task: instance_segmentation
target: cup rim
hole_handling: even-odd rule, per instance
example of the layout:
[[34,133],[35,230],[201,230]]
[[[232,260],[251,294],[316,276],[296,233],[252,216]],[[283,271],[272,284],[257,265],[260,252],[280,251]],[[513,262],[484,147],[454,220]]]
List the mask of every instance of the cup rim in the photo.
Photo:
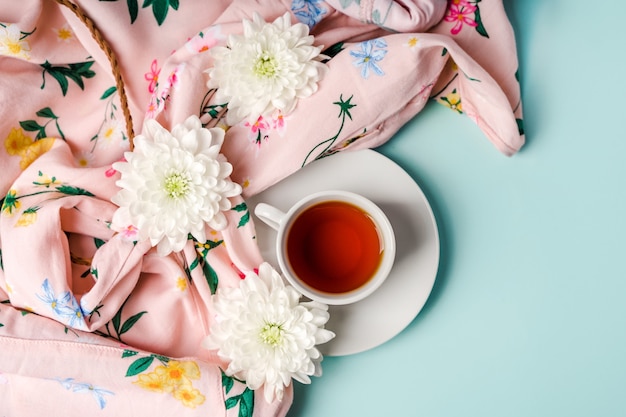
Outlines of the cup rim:
[[[331,305],[342,305],[354,303],[363,299],[370,295],[380,287],[389,275],[395,259],[396,245],[395,235],[390,221],[382,209],[375,203],[365,196],[354,192],[342,190],[326,190],[307,195],[292,205],[283,218],[277,234],[276,245],[277,260],[284,276],[291,285],[309,299]],[[371,217],[379,231],[384,242],[384,249],[381,261],[374,275],[361,286],[348,292],[338,293],[329,293],[315,289],[296,277],[289,264],[284,249],[284,244],[291,222],[305,209],[319,203],[327,201],[343,201],[354,205],[366,211]]]

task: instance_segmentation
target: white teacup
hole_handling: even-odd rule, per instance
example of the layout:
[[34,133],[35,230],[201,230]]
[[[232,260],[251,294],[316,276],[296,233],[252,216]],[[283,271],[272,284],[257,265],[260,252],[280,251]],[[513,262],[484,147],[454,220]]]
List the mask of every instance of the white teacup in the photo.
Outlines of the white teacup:
[[292,206],[286,213],[266,203],[260,203],[255,208],[255,215],[277,231],[276,252],[280,268],[290,284],[310,299],[332,305],[339,305],[357,302],[371,294],[385,281],[394,263],[396,244],[392,226],[383,211],[369,199],[351,192],[335,190],[310,194]]

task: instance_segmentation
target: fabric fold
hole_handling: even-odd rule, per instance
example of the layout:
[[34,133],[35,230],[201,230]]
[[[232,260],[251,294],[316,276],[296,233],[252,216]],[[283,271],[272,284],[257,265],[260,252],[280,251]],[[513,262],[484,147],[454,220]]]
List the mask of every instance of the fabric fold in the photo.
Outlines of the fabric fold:
[[[513,33],[500,0],[469,1],[307,0],[219,0],[200,6],[200,2],[147,2],[143,4],[120,1],[97,2],[75,1],[93,20],[116,53],[129,98],[135,133],[140,133],[145,119],[155,119],[167,130],[194,114],[208,127],[224,127],[226,134],[222,151],[233,167],[231,178],[243,187],[243,195],[232,199],[225,231],[206,229],[206,241],[188,240],[182,251],[161,258],[147,242],[137,242],[134,228],[115,232],[110,227],[120,175],[113,167],[131,147],[109,61],[83,24],[72,13],[51,0],[0,1],[0,93],[7,99],[0,102],[0,193],[2,200],[0,219],[0,347],[11,354],[0,359],[0,404],[10,404],[9,411],[19,412],[32,392],[54,392],[61,402],[111,410],[137,394],[138,401],[171,413],[212,410],[217,415],[234,415],[240,408],[227,408],[229,388],[219,370],[224,364],[213,353],[200,347],[214,320],[211,299],[218,287],[235,286],[263,262],[247,200],[317,159],[383,144],[433,100],[471,118],[500,152],[510,157],[524,145],[523,122]],[[276,113],[227,127],[224,116],[229,106],[215,100],[215,91],[207,88],[208,70],[213,64],[212,47],[225,45],[229,35],[242,32],[242,19],[251,19],[255,12],[269,22],[287,13],[291,22],[306,24],[327,57],[328,71],[313,95],[299,101],[291,114]],[[291,403],[291,390],[282,403],[262,404],[254,400],[255,415],[284,417]],[[169,365],[181,366],[192,385],[174,384],[160,379]],[[237,383],[238,407],[251,406],[249,394]],[[53,405],[43,400],[35,405],[42,410]]]

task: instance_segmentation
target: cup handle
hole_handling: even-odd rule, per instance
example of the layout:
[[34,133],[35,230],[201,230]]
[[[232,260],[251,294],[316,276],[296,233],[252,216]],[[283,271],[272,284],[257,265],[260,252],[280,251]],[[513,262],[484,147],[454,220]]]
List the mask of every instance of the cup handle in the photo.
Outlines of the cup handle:
[[257,217],[269,226],[275,230],[278,230],[280,226],[280,223],[284,217],[285,213],[275,207],[270,205],[266,203],[260,203],[256,205],[254,212]]

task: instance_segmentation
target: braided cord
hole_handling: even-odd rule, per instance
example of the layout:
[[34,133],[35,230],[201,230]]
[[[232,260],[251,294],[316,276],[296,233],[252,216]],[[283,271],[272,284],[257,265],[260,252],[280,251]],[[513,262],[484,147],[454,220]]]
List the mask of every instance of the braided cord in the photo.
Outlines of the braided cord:
[[125,89],[125,85],[121,73],[120,67],[115,53],[110,46],[91,18],[82,11],[79,6],[69,0],[53,0],[61,5],[65,6],[75,14],[81,22],[83,22],[90,32],[93,38],[105,54],[110,63],[115,80],[117,90],[119,94],[121,106],[126,124],[126,129],[129,141],[130,148],[131,152],[134,148],[133,137],[134,139],[133,122],[129,107],[128,100]]

